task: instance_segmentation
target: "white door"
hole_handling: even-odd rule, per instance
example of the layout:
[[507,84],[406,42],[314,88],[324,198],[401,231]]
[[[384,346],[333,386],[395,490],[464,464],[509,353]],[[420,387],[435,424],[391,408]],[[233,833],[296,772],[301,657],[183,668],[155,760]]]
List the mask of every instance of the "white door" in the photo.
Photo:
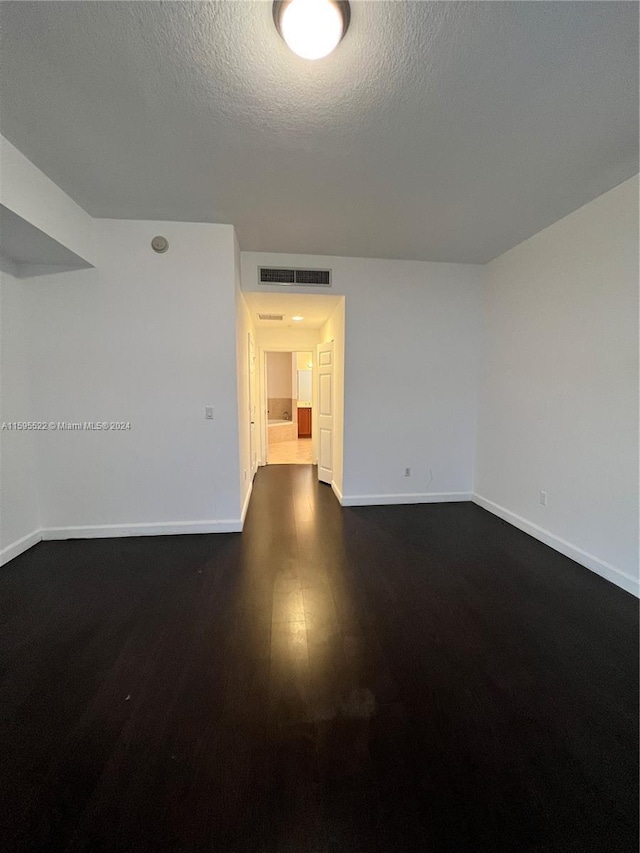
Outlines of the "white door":
[[334,408],[334,343],[333,341],[317,345],[318,406],[317,426],[318,430],[318,477],[320,481],[331,484],[333,477],[333,430]]
[[255,344],[251,332],[248,335],[248,357],[249,379],[249,409],[250,431],[250,474],[252,480],[257,470],[257,450],[255,425],[256,419],[256,367]]

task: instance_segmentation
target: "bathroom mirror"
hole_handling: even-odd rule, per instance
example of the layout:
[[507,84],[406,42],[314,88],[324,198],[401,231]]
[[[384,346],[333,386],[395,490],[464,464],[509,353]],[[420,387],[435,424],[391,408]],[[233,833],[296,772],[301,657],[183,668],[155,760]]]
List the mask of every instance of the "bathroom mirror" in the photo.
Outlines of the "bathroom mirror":
[[297,370],[297,378],[298,390],[297,399],[300,401],[310,402],[312,398],[312,370]]

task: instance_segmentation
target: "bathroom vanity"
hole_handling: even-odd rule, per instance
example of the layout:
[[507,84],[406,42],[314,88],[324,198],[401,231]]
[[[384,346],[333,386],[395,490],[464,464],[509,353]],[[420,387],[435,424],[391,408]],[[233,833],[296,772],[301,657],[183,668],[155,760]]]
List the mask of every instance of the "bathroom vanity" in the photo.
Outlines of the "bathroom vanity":
[[298,438],[312,438],[312,409],[310,404],[306,405],[302,404],[301,406],[299,403],[297,412],[298,416]]

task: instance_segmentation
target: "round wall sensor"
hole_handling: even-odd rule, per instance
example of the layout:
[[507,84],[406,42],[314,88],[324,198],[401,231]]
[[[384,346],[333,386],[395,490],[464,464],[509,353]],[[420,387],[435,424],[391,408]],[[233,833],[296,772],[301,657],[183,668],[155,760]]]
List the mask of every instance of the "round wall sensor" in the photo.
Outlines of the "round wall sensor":
[[155,236],[151,242],[151,246],[154,251],[158,253],[163,253],[167,251],[169,246],[168,242],[166,238],[162,236]]

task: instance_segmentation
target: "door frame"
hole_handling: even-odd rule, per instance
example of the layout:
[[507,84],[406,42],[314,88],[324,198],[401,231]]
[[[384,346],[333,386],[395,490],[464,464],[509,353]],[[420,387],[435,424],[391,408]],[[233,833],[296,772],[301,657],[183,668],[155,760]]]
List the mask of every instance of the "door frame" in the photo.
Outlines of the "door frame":
[[248,376],[249,416],[249,437],[250,459],[250,477],[252,482],[257,471],[259,460],[259,448],[258,389],[258,359],[256,349],[255,334],[249,329],[247,342]]
[[268,465],[267,410],[267,364],[266,353],[271,352],[283,352],[287,353],[304,352],[311,352],[313,361],[312,378],[312,452],[313,464],[317,465],[316,425],[317,413],[317,378],[316,351],[302,348],[293,350],[290,345],[278,347],[274,346],[265,347],[259,346],[258,351],[260,387],[258,393],[260,404],[259,409],[260,427],[259,431],[260,441],[258,466]]

